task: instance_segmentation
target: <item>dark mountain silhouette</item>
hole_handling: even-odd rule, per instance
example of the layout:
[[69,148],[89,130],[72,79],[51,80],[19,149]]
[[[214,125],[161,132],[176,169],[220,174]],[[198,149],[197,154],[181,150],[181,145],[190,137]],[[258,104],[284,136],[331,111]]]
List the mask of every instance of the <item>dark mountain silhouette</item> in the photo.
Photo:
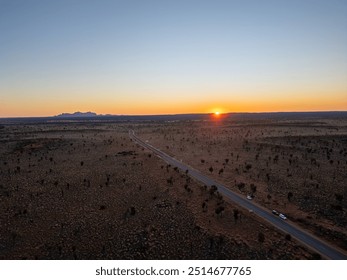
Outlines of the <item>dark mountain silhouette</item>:
[[80,112],[75,112],[73,113],[63,113],[59,115],[58,115],[54,117],[61,118],[68,118],[85,117],[94,117],[99,116],[95,113],[93,112],[84,112],[86,113]]
[[[97,114],[93,112],[76,112],[74,113],[65,113],[51,117],[28,117],[6,118],[0,118],[0,124],[19,123],[44,123],[48,122],[53,123],[55,122],[60,123],[67,121],[82,122],[138,122],[136,121],[144,122],[167,121],[198,121],[211,120],[212,114],[183,114],[161,115],[123,115]],[[347,111],[324,111],[322,112],[287,112],[265,113],[228,113],[219,115],[221,120],[245,121],[258,120],[266,120],[271,119],[280,121],[289,120],[299,120],[324,119],[334,119],[347,118]]]

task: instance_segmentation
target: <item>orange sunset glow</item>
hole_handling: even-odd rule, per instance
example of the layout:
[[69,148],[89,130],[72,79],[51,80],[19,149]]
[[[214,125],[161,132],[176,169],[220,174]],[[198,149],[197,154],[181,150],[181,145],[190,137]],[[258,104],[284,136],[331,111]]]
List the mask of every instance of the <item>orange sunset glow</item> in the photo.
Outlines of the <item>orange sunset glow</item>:
[[[59,0],[0,0],[0,279],[53,279],[107,279],[156,279],[194,280],[241,279],[293,280],[309,277],[313,280],[337,279],[345,274],[344,262],[337,264],[332,260],[347,260],[347,0]],[[266,265],[258,260],[278,260],[275,265]],[[59,260],[66,260],[57,267],[53,263]]]
[[313,9],[305,4],[301,7],[288,2],[284,6],[255,2],[251,5],[226,1],[218,5],[203,1],[198,11],[189,3],[184,10],[178,5],[159,3],[151,8],[140,2],[135,6],[126,3],[122,8],[109,4],[101,8],[97,4],[73,5],[68,9],[62,9],[58,4],[44,3],[37,7],[17,7],[3,4],[0,26],[3,41],[0,45],[0,117],[51,116],[64,112],[91,111],[101,114],[138,115],[200,113],[307,111],[347,111],[347,41],[345,8],[319,1]]

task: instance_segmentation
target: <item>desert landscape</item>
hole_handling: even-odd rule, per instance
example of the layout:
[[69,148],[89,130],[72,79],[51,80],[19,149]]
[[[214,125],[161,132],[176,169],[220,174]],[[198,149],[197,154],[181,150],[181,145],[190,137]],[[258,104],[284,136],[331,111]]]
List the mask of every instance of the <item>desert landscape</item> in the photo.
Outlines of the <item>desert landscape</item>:
[[232,190],[271,211],[275,210],[286,215],[289,222],[296,224],[345,253],[347,249],[346,210],[347,180],[347,117],[309,118],[247,118],[235,115],[207,115],[203,117],[193,117],[160,119],[152,118],[121,120],[109,120],[94,118],[23,121],[3,120],[0,129],[0,259],[320,259],[324,257],[245,209],[224,198],[221,194],[198,182],[137,144],[129,138],[129,130],[134,130],[140,138],[170,155],[222,183]]
[[190,277],[214,279],[232,276],[272,280],[311,278],[315,280],[335,279],[345,275],[347,250],[347,1],[272,1],[201,0],[177,1],[80,1],[0,1],[0,279],[74,279],[95,279],[105,275],[128,278],[186,279]]

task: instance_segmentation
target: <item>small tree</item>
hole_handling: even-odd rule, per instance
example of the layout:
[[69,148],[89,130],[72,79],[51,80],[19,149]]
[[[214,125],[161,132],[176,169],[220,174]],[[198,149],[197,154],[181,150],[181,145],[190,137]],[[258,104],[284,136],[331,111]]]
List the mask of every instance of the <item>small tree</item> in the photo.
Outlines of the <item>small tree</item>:
[[223,212],[225,209],[223,206],[219,206],[215,209],[215,213],[220,216],[221,216]]
[[130,211],[130,215],[134,216],[136,214],[136,210],[135,207],[131,206],[129,210],[130,210],[129,213]]
[[344,197],[343,196],[342,194],[335,193],[335,198],[338,202],[342,202]]
[[290,202],[293,197],[293,193],[292,192],[288,192],[287,196],[288,202],[289,200]]
[[236,224],[239,217],[239,210],[238,209],[234,209],[233,212],[234,220],[235,224]]
[[270,179],[270,176],[268,172],[266,175],[267,181],[271,180]]
[[210,187],[210,188],[209,192],[211,196],[215,194],[218,189],[217,186],[213,185]]
[[256,192],[257,188],[253,183],[250,185],[250,187],[253,195],[255,192]]
[[207,207],[208,207],[207,203],[204,201],[202,204],[203,212],[206,212],[207,211]]
[[264,243],[265,239],[265,235],[261,232],[259,232],[258,235],[258,242],[263,243]]
[[167,179],[167,183],[172,186],[173,184],[173,178],[171,175],[171,177]]
[[237,184],[238,189],[241,191],[244,189],[245,185],[245,183],[241,182]]

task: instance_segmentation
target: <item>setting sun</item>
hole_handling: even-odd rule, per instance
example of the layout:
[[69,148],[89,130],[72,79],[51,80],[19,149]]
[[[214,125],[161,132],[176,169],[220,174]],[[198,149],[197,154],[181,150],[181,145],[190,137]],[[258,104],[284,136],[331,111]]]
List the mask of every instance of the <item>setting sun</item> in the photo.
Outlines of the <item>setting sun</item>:
[[347,111],[347,78],[347,58],[345,29],[347,1],[315,1],[315,10],[308,4],[296,5],[289,1],[250,1],[200,1],[198,12],[193,1],[148,1],[123,1],[121,6],[117,1],[103,1],[102,5],[95,1],[76,0],[70,5],[60,3],[65,1],[38,1],[40,5],[15,5],[10,1],[0,1],[1,11],[0,29],[1,37],[0,58],[0,118],[13,117],[41,117],[58,115],[64,112],[90,111],[105,115],[132,115],[209,114],[216,119],[223,119],[227,113],[249,112]]

